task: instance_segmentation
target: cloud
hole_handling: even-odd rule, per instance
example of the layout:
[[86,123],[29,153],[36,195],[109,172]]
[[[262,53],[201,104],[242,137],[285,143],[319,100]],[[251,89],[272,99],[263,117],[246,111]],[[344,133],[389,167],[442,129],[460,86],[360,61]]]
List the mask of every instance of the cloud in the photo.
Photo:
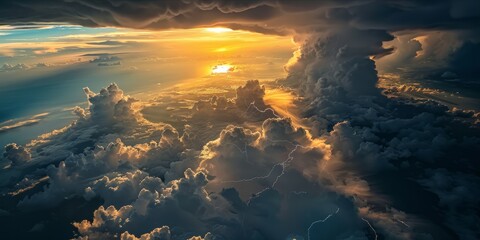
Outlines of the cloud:
[[[316,22],[309,24],[313,25],[349,23],[360,28],[385,28],[397,30],[408,28],[428,28],[432,26],[439,28],[466,28],[474,26],[475,20],[480,16],[473,14],[479,6],[472,1],[465,0],[451,4],[447,1],[439,1],[427,4],[420,1],[402,1],[396,4],[380,2],[348,1],[337,1],[317,2],[303,1],[295,3],[287,1],[270,0],[236,1],[196,1],[190,2],[164,1],[159,2],[149,1],[145,2],[125,1],[119,1],[108,3],[100,3],[93,1],[80,1],[60,2],[49,0],[41,3],[33,2],[26,4],[18,4],[8,1],[2,3],[2,14],[1,23],[8,24],[27,22],[66,22],[88,26],[115,26],[145,28],[193,27],[200,25],[209,25],[220,22],[247,23],[268,22],[273,26],[289,18],[294,20],[289,25],[303,26],[299,23],[310,17],[309,12],[322,13]],[[44,6],[53,3],[57,3],[58,12]],[[305,12],[304,18],[296,19],[292,16],[300,17],[302,12]],[[19,17],[19,12],[29,13]],[[383,17],[385,13],[389,14],[388,18]],[[458,23],[459,18],[463,20],[462,24]],[[421,18],[417,16],[428,16],[428,18]],[[73,11],[77,14],[66,14]]]
[[98,63],[97,66],[103,67],[116,66],[120,66],[121,64],[121,62],[116,62],[112,63]]
[[170,240],[170,230],[168,226],[164,226],[160,228],[156,228],[150,232],[141,235],[140,238],[135,237],[135,235],[130,234],[127,232],[122,233],[120,239],[123,240],[151,240],[155,239],[162,240]]
[[[480,71],[477,64],[480,52],[480,43],[478,42],[467,41],[462,44],[460,48],[455,51],[450,57],[448,61],[448,68],[447,66],[448,71],[455,73],[456,77],[466,78],[468,79],[477,80],[477,77],[480,73]],[[441,75],[445,78],[445,73]]]
[[265,87],[260,85],[258,80],[254,81],[247,81],[246,85],[238,87],[237,91],[236,100],[236,104],[240,109],[245,110],[249,107],[251,103],[255,103],[259,108],[264,109],[265,107],[265,103],[263,102],[263,98],[265,95]]
[[25,148],[14,143],[5,146],[3,156],[5,159],[11,161],[12,166],[20,165],[30,160],[31,160],[31,155],[28,149]]
[[[464,163],[475,169],[475,151],[460,152],[457,150],[472,147],[478,140],[478,129],[469,123],[459,125],[457,120],[448,113],[448,108],[431,101],[394,99],[381,95],[377,86],[378,78],[374,60],[380,62],[389,57],[393,59],[384,66],[403,66],[414,65],[416,60],[424,66],[426,72],[432,69],[440,69],[439,62],[423,62],[419,59],[443,59],[443,69],[448,69],[450,56],[447,49],[436,48],[409,37],[397,41],[396,49],[382,43],[395,39],[385,30],[359,29],[348,27],[338,29],[326,30],[298,40],[302,45],[294,60],[287,67],[288,74],[286,84],[298,88],[301,96],[306,98],[303,103],[306,107],[303,114],[315,122],[312,135],[316,137],[325,138],[331,152],[330,160],[325,164],[324,171],[330,173],[319,178],[332,183],[331,188],[340,193],[360,199],[365,203],[368,209],[373,209],[386,200],[381,197],[383,193],[394,194],[396,199],[408,199],[408,193],[400,194],[398,189],[388,189],[405,178],[421,180],[427,168],[439,168],[452,159],[462,158]],[[436,232],[406,231],[395,222],[379,221],[386,218],[393,219],[394,212],[400,210],[406,213],[407,219],[416,217],[411,208],[415,203],[403,207],[392,199],[389,204],[395,211],[361,212],[362,216],[374,225],[377,233],[394,238],[391,233],[396,231],[395,238],[406,239],[426,234],[437,238]],[[375,184],[388,178],[381,172],[395,172],[397,177],[389,183]],[[462,46],[462,41],[457,41],[458,33],[439,34],[439,36],[455,36],[447,43]],[[469,129],[475,133],[466,138],[456,134],[457,129]],[[399,91],[425,92],[430,89],[397,87]],[[426,197],[415,202],[424,206],[431,204]],[[436,225],[431,218],[425,218],[429,225]],[[425,189],[417,183],[413,183],[412,188]],[[465,174],[472,174],[468,169],[458,170]],[[414,68],[406,68],[413,74],[417,73]],[[415,174],[408,174],[414,169],[419,172]],[[363,203],[356,203],[361,210]],[[443,221],[450,221],[447,216]],[[443,42],[438,38],[438,44]]]
[[[152,174],[162,176],[167,172],[170,163],[180,160],[179,155],[183,149],[182,144],[179,139],[178,134],[174,135],[169,129],[163,131],[162,136],[158,142],[152,142],[130,146],[125,145],[120,139],[116,139],[115,142],[111,142],[105,147],[101,146],[97,146],[92,150],[85,149],[83,153],[72,155],[68,157],[57,166],[51,166],[46,169],[46,173],[49,178],[49,186],[42,191],[26,198],[19,202],[19,206],[23,208],[31,208],[36,206],[47,207],[53,207],[60,203],[66,196],[73,194],[83,196],[88,200],[100,195],[105,201],[105,203],[118,205],[135,197],[142,188],[146,184],[150,181],[154,181],[161,186],[163,180],[159,179],[151,179],[147,177],[146,173],[138,171],[119,176],[115,171],[134,169],[148,168]],[[125,185],[127,178],[131,181],[142,181]],[[84,185],[79,183],[84,181]]]
[[[316,218],[324,217],[339,207],[343,210],[339,216],[356,219],[350,225],[352,233],[363,235],[364,225],[353,210],[351,201],[338,202],[338,194],[322,187],[326,194],[315,215],[309,217],[296,226],[286,228],[281,232],[276,232],[272,225],[263,223],[274,217],[274,222],[288,227],[291,218],[298,218],[305,213],[311,211],[308,206],[314,206],[318,199],[313,196],[304,199],[305,203],[300,212],[289,196],[307,179],[315,180],[307,185],[313,184],[319,177],[314,169],[319,168],[326,155],[326,146],[312,139],[304,129],[294,127],[289,119],[268,119],[264,121],[261,133],[238,127],[229,126],[214,140],[205,145],[201,153],[184,149],[183,140],[175,129],[168,126],[153,126],[144,120],[134,106],[135,101],[123,94],[117,85],[113,84],[97,93],[84,89],[90,105],[87,109],[75,108],[74,112],[79,118],[75,123],[62,130],[51,133],[32,142],[28,149],[16,146],[16,151],[6,151],[11,156],[25,156],[28,150],[34,151],[30,166],[41,166],[55,161],[44,157],[54,155],[59,163],[38,170],[37,174],[47,177],[48,185],[18,200],[17,208],[27,211],[40,208],[54,208],[72,196],[80,196],[87,202],[100,197],[104,203],[94,212],[92,221],[88,219],[75,223],[81,238],[100,239],[116,236],[145,238],[157,234],[168,236],[165,226],[169,226],[171,239],[186,239],[201,236],[206,239],[216,236],[232,239],[241,239],[245,236],[284,237],[294,232],[302,234]],[[270,178],[252,180],[253,187],[232,181],[247,177],[262,176],[272,171]],[[279,215],[280,202],[290,207],[287,215]],[[262,189],[251,200],[238,198],[238,194],[245,196]],[[143,134],[147,139],[127,137],[132,135]],[[234,186],[239,189],[228,192],[221,189]],[[11,170],[18,170],[30,165],[24,163]],[[279,190],[268,188],[278,181]],[[258,92],[259,87],[257,82],[253,88],[252,92]],[[335,231],[328,236],[337,236],[341,231]],[[244,235],[239,230],[243,224],[245,231]],[[176,216],[169,218],[158,218],[158,216]],[[246,155],[235,153],[244,150]],[[263,206],[273,206],[267,210]],[[242,225],[241,217],[246,220]]]
[[377,61],[379,70],[383,72],[391,72],[399,74],[403,77],[421,80],[430,79],[434,79],[438,80],[445,79],[458,79],[470,81],[476,81],[475,76],[479,74],[475,65],[475,61],[479,48],[479,38],[467,31],[455,32],[457,31],[427,31],[400,35],[394,40],[385,44],[395,48],[394,53]]
[[[475,189],[479,138],[479,129],[465,120],[465,115],[431,101],[397,99],[384,97],[379,90],[376,63],[383,70],[436,79],[448,71],[462,78],[470,78],[478,73],[475,62],[479,39],[478,31],[479,7],[473,0],[424,2],[416,1],[383,2],[377,1],[275,1],[271,0],[233,1],[87,1],[29,1],[25,4],[9,1],[0,3],[0,23],[11,24],[22,22],[65,22],[87,26],[111,26],[158,29],[221,26],[271,33],[292,35],[300,48],[287,68],[288,76],[280,83],[293,88],[301,98],[298,102],[305,120],[315,126],[308,130],[294,125],[291,120],[280,117],[264,103],[265,88],[254,80],[238,88],[235,102],[218,96],[195,104],[191,114],[212,119],[219,115],[225,120],[246,112],[248,123],[262,122],[262,126],[226,126],[214,139],[196,137],[201,150],[186,149],[195,137],[196,125],[191,123],[182,137],[172,126],[147,122],[139,112],[138,101],[127,96],[114,83],[97,94],[85,88],[89,109],[75,109],[78,120],[66,128],[41,136],[24,148],[11,144],[5,157],[16,163],[2,182],[3,186],[12,186],[34,165],[56,163],[28,175],[49,177],[48,187],[19,201],[18,207],[26,210],[30,206],[55,206],[71,195],[82,196],[87,201],[98,197],[104,200],[90,218],[74,223],[80,236],[95,239],[157,235],[169,233],[171,238],[187,239],[196,236],[218,236],[228,239],[279,239],[295,236],[317,239],[351,238],[426,239],[476,238],[478,233],[473,212],[478,202],[466,194]],[[111,65],[112,59],[99,57],[100,63]]]
[[33,69],[39,69],[48,67],[51,65],[44,63],[39,63],[31,65],[28,65],[23,63],[11,64],[6,63],[1,66],[0,68],[0,72],[4,72],[19,71]]
[[401,84],[402,85],[391,87],[393,88],[387,89],[387,93],[396,92],[414,93],[427,94],[438,94],[443,92],[441,90],[423,87],[418,87],[413,85],[409,85]]
[[[123,95],[123,91],[115,84],[111,84],[108,88],[102,89],[98,94],[91,91],[87,88],[84,89],[88,100],[89,105],[88,109],[76,108],[73,110],[79,119],[68,126],[52,132],[44,134],[33,140],[26,146],[33,154],[32,158],[36,160],[34,164],[41,164],[57,163],[65,160],[69,158],[77,158],[81,159],[82,154],[93,156],[95,152],[98,154],[105,152],[112,152],[116,154],[121,154],[134,151],[145,152],[140,149],[124,147],[121,141],[115,141],[118,136],[126,136],[130,135],[130,137],[121,137],[125,142],[133,141],[141,135],[146,137],[151,136],[152,141],[156,136],[161,141],[162,134],[164,127],[158,124],[150,123],[143,118],[136,107],[137,100]],[[157,143],[150,145],[148,140],[146,144],[139,147],[147,151],[150,147],[155,148]],[[14,181],[22,175],[10,178],[9,181]],[[19,168],[28,168],[28,164]],[[88,166],[88,161],[83,164]],[[120,151],[125,148],[124,152]],[[107,146],[112,143],[110,147]]]
[[124,43],[124,42],[112,40],[108,40],[104,41],[96,42],[91,42],[87,44],[96,45],[101,45],[114,46],[123,45]]
[[25,64],[21,63],[20,63],[13,65],[5,63],[0,69],[0,72],[4,72],[13,71],[29,69],[30,67]]
[[[11,191],[28,188],[29,195],[19,195],[16,208],[28,211],[35,209],[54,209],[69,199],[77,197],[87,204],[94,204],[96,198],[101,200],[93,214],[81,220],[74,220],[79,238],[102,239],[116,236],[127,239],[148,238],[157,235],[173,239],[186,239],[194,237],[235,239],[304,237],[309,238],[367,238],[376,234],[389,238],[409,239],[427,236],[452,235],[439,230],[431,231],[416,222],[426,222],[425,226],[436,226],[432,219],[427,218],[419,220],[412,208],[381,197],[383,193],[405,178],[415,179],[414,187],[428,186],[429,191],[440,191],[423,182],[426,165],[433,169],[449,162],[452,149],[463,149],[457,155],[468,167],[478,141],[474,132],[464,136],[455,135],[444,126],[455,126],[460,134],[466,131],[452,118],[463,114],[446,112],[447,108],[431,103],[407,104],[395,99],[390,101],[378,94],[366,95],[365,99],[336,95],[332,98],[311,96],[310,120],[323,127],[308,129],[297,126],[288,118],[246,117],[244,126],[227,125],[215,138],[196,138],[197,127],[194,117],[182,134],[169,125],[149,123],[141,114],[142,102],[125,95],[115,83],[97,93],[84,89],[88,102],[88,108],[77,107],[73,111],[79,119],[65,128],[40,137],[24,147],[16,145],[9,146],[3,157],[17,163],[8,170],[9,182],[4,182],[4,187],[23,181],[25,174],[32,180],[16,186]],[[263,99],[266,89],[253,80],[238,88],[235,99],[215,97],[206,102],[199,102],[189,111],[193,114],[220,111],[214,114],[234,114],[248,112],[252,106],[241,103],[254,99],[256,104],[268,108]],[[470,225],[460,228],[453,225],[452,215],[445,215],[445,222],[465,236],[473,234]],[[384,171],[399,177],[383,185],[377,183]],[[416,199],[417,205],[434,204],[426,198]],[[35,179],[42,179],[47,185],[36,189]],[[202,146],[200,150],[192,149],[191,140]],[[402,175],[413,171],[419,175]],[[254,122],[258,127],[249,127]],[[400,194],[399,200],[407,197]],[[261,116],[261,109],[255,111]],[[38,169],[31,173],[30,168]]]
[[98,57],[93,59],[94,60],[90,60],[91,63],[100,63],[113,62],[117,62],[121,60],[122,59],[117,56],[102,55]]
[[35,124],[36,124],[39,122],[49,114],[50,113],[43,113],[32,116],[30,119],[23,120],[19,120],[17,121],[11,120],[7,121],[0,124],[0,133],[25,126],[29,126]]
[[[204,224],[194,215],[200,211],[211,211],[213,206],[209,202],[207,193],[202,189],[208,182],[205,174],[201,172],[195,172],[190,169],[186,169],[184,178],[172,181],[167,185],[156,190],[144,188],[138,193],[138,198],[135,198],[131,204],[123,206],[117,209],[113,205],[106,208],[102,206],[95,211],[93,221],[86,220],[74,224],[79,230],[80,234],[95,239],[111,236],[116,233],[122,233],[125,237],[130,235],[122,232],[126,231],[133,233],[140,233],[143,231],[151,231],[155,233],[155,226],[159,224],[173,224],[177,227],[184,228],[191,231],[198,231]],[[166,216],[171,213],[170,218],[156,218],[159,214]],[[167,235],[165,228],[164,226],[163,232]]]
[[108,54],[100,54],[99,56],[89,61],[90,63],[94,63],[101,67],[117,66],[121,65],[121,58],[117,56]]
[[440,204],[443,208],[443,214],[445,214],[448,223],[458,234],[462,238],[468,239],[477,234],[476,229],[475,222],[478,222],[479,216],[467,210],[473,208],[480,203],[479,202],[478,198],[474,197],[479,195],[478,188],[479,189],[478,183],[480,182],[477,176],[466,174],[453,173],[445,169],[439,169],[435,170],[427,170],[427,175],[425,179],[420,180],[421,184],[425,185],[439,197]]
[[192,117],[193,117],[195,121],[212,121],[235,122],[239,123],[247,121],[261,121],[271,117],[275,117],[275,111],[268,105],[264,102],[265,90],[265,86],[261,85],[258,80],[248,80],[244,86],[239,86],[236,90],[235,98],[229,99],[223,96],[212,96],[208,101],[202,100],[198,101],[193,105],[192,109],[194,112]]
[[[293,35],[300,45],[305,38],[317,37],[335,29],[338,33],[326,35],[343,39],[337,42],[345,45],[344,40],[353,39],[343,51],[358,51],[362,49],[369,51],[378,58],[393,53],[386,64],[379,64],[391,68],[399,68],[407,65],[417,71],[408,75],[418,76],[421,71],[417,66],[445,65],[440,69],[436,66],[433,73],[422,72],[422,76],[439,78],[443,72],[450,71],[463,78],[474,80],[477,68],[474,62],[478,46],[479,39],[477,23],[480,17],[476,12],[480,6],[473,0],[456,1],[454,4],[447,0],[438,1],[428,4],[421,1],[400,1],[395,3],[376,1],[371,2],[359,0],[315,2],[308,1],[292,2],[277,0],[234,1],[228,0],[179,2],[175,1],[113,1],[106,4],[88,0],[61,2],[54,0],[46,0],[39,2],[28,1],[22,5],[12,1],[2,1],[0,23],[12,25],[35,22],[64,22],[87,26],[113,26],[144,29],[192,28],[196,27],[221,26],[270,34]],[[387,34],[395,35],[399,40],[392,43],[395,48],[381,50],[378,46],[383,41],[389,41],[394,39]],[[422,53],[422,57],[415,58],[414,52]],[[55,11],[46,6],[56,5]],[[101,67],[113,64],[102,63]],[[103,44],[116,44],[108,41]],[[419,37],[426,41],[418,41]]]

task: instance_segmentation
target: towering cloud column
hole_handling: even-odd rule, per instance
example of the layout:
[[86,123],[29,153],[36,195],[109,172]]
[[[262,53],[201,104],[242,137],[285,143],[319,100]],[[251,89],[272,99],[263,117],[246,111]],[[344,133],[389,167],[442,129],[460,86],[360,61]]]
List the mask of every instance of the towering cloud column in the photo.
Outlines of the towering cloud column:
[[386,49],[382,48],[382,42],[392,40],[393,36],[384,31],[378,30],[360,30],[346,26],[345,28],[311,35],[305,41],[296,62],[288,67],[289,74],[288,79],[292,81],[300,81],[301,86],[307,97],[320,98],[324,99],[331,98],[339,100],[362,96],[377,96],[379,92],[375,85],[377,81],[377,73],[375,69],[375,63],[371,58],[389,53],[392,49]]

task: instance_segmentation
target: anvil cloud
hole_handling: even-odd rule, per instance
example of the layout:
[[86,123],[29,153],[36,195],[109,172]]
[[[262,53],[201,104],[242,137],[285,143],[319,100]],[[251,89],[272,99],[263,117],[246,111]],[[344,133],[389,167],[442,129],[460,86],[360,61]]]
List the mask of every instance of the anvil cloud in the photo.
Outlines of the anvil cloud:
[[[389,92],[401,91],[395,88],[382,92],[378,85],[379,72],[397,74],[401,77],[413,77],[420,81],[431,79],[453,79],[460,84],[478,82],[480,45],[480,3],[474,0],[448,1],[401,0],[397,1],[352,0],[336,1],[283,0],[243,1],[174,0],[170,1],[18,0],[7,0],[0,3],[0,24],[21,28],[41,23],[73,24],[91,27],[113,27],[162,30],[174,28],[225,27],[268,34],[291,36],[298,47],[285,68],[288,76],[275,82],[297,94],[296,104],[307,127],[278,115],[265,99],[268,90],[258,81],[249,81],[235,90],[235,97],[213,96],[208,100],[199,100],[180,117],[183,130],[168,124],[150,122],[141,114],[148,104],[126,95],[115,83],[96,93],[85,87],[88,104],[87,108],[77,107],[72,111],[78,118],[67,127],[40,136],[24,146],[13,143],[5,146],[2,160],[11,164],[2,171],[1,190],[13,198],[1,214],[18,220],[37,210],[62,209],[78,203],[90,211],[72,219],[75,235],[61,231],[53,236],[86,239],[475,239],[480,237],[478,156],[480,143],[479,113],[467,109],[449,108],[435,101],[387,96]],[[53,229],[54,216],[31,227],[32,232]],[[110,62],[121,58],[106,57],[91,62]],[[14,239],[15,229],[5,234]]]

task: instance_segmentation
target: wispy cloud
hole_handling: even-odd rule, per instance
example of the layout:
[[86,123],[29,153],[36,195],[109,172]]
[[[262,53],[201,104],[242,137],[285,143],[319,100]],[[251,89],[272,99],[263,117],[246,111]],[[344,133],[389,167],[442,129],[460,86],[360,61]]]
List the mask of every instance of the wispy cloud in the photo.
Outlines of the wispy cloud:
[[1,133],[21,127],[33,125],[38,123],[50,114],[46,112],[44,113],[37,114],[28,119],[18,120],[9,120],[0,124],[0,133]]

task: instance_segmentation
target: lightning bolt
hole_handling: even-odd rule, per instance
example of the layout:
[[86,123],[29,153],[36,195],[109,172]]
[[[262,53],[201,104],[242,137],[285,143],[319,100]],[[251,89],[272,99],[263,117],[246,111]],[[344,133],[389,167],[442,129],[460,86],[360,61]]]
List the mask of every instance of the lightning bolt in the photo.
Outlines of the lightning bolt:
[[379,239],[378,238],[377,232],[376,231],[370,223],[369,221],[364,218],[361,218],[362,220],[366,222],[375,235],[375,240]]
[[[235,183],[248,182],[260,179],[267,179],[271,177],[276,167],[280,166],[282,170],[280,174],[276,176],[275,180],[272,184],[270,188],[274,188],[278,182],[281,177],[285,174],[289,163],[295,159],[293,155],[299,148],[306,149],[310,147],[305,146],[286,140],[275,140],[265,139],[268,141],[275,143],[285,143],[290,144],[294,147],[288,154],[286,160],[283,161],[272,166],[269,172],[265,175],[261,176],[257,176],[250,178],[231,181],[224,181],[224,183]],[[244,113],[247,113],[252,106],[256,111],[261,113],[265,113],[270,110],[276,118],[282,118],[282,116],[278,115],[273,108],[267,108],[263,110],[259,109],[255,104],[255,101],[252,101]],[[319,223],[323,223],[333,216],[339,213],[340,207],[336,211],[328,215],[323,219],[318,220],[311,223],[307,231],[307,235],[308,235],[307,239],[310,240],[310,232],[313,226]],[[254,195],[257,195],[264,191],[265,191],[270,187],[268,187]],[[294,194],[306,194],[306,192],[294,192]],[[250,202],[251,198],[247,201]]]
[[248,144],[246,143],[244,143],[244,147],[243,151],[242,148],[241,148],[237,145],[233,143],[229,143],[225,145],[231,145],[235,147],[237,149],[243,154],[245,155],[245,160],[249,163],[251,163],[249,159],[248,154],[247,148]]
[[[276,177],[274,182],[272,183],[271,188],[274,188],[277,183],[281,177],[285,174],[288,163],[294,160],[293,154],[297,151],[298,148],[309,148],[302,145],[293,143],[293,142],[286,140],[273,140],[265,139],[268,141],[275,143],[279,143],[281,142],[290,144],[295,147],[289,152],[286,160],[282,162],[276,164],[272,166],[269,172],[265,175],[261,176],[257,176],[250,178],[235,180],[226,181],[222,181],[222,183],[236,183],[249,182],[260,179],[267,179],[271,177],[276,167],[280,166],[282,168],[282,172]],[[275,117],[279,118],[283,117],[276,113],[274,109],[270,108],[267,108],[263,110],[259,109],[255,104],[255,101],[252,101],[246,110],[245,113],[252,107],[259,112],[264,113],[271,111]],[[247,146],[245,144],[245,150],[241,150],[241,148],[233,144],[237,149],[246,155],[247,162],[249,162],[248,155],[246,150]]]
[[274,188],[276,184],[279,180],[285,173],[287,171],[285,171],[288,165],[288,163],[294,160],[294,157],[292,156],[299,147],[303,147],[302,145],[296,144],[293,150],[289,152],[288,157],[285,161],[279,164],[282,168],[282,170],[281,174],[278,175],[272,185],[272,188]]
[[393,219],[397,221],[408,228],[410,227],[407,223],[399,219],[395,218]]
[[[282,162],[276,164],[272,166],[269,172],[265,175],[261,176],[257,176],[250,178],[242,179],[238,180],[222,181],[222,183],[235,183],[250,182],[256,180],[263,179],[267,179],[271,177],[275,169],[279,166],[281,167],[282,171],[277,177],[276,175],[275,181],[272,183],[271,188],[274,188],[277,183],[282,176],[286,173],[286,168],[288,167],[288,163],[289,163],[294,160],[293,154],[299,149],[297,148],[309,148],[299,144],[295,144],[289,141],[285,140],[277,140],[275,141],[271,140],[267,140],[275,143],[282,142],[286,142],[292,144],[294,147],[289,153],[286,160]],[[243,152],[237,145],[236,148]]]
[[[267,179],[271,177],[275,169],[280,166],[282,170],[280,174],[276,176],[275,181],[271,184],[271,188],[275,187],[279,180],[286,172],[289,163],[294,160],[293,154],[300,148],[308,148],[308,147],[298,144],[292,142],[287,140],[275,140],[265,139],[268,141],[275,143],[279,143],[281,142],[290,144],[294,147],[289,153],[286,160],[283,161],[272,166],[270,170],[266,175],[232,181],[225,181],[225,183],[237,183],[254,181],[260,179]],[[252,101],[246,109],[245,114],[252,108],[261,113],[266,113],[270,110],[274,116],[278,118],[282,118],[273,108],[269,107],[262,110],[255,105],[255,101]],[[330,218],[338,213],[340,209],[338,207],[336,211],[328,215],[323,219],[318,220],[311,223],[307,231],[307,239],[310,240],[311,238],[310,233],[312,228],[317,224],[326,222]],[[377,232],[371,223],[365,218],[360,218],[365,222],[366,222],[371,230],[375,236],[374,240],[378,240],[378,236]],[[401,220],[395,218],[395,220],[407,227],[411,227],[408,224]],[[255,194],[257,195],[264,191],[268,189],[268,187]],[[327,161],[322,164],[322,170],[324,169]],[[293,192],[296,194],[301,194],[305,192]],[[356,202],[355,194],[353,197]],[[357,135],[357,132],[355,131],[354,135]],[[245,147],[245,155],[246,153],[246,145]],[[236,147],[240,150],[242,149]]]
[[264,110],[259,109],[255,104],[255,101],[252,101],[247,108],[245,112],[246,113],[248,112],[251,107],[252,107],[256,110],[261,113],[267,113],[267,111],[271,111],[274,116],[278,118],[282,118],[282,116],[278,115],[275,111],[274,109],[269,107],[264,109]]
[[328,215],[323,219],[318,220],[311,223],[307,231],[307,240],[310,240],[310,234],[311,228],[315,225],[319,223],[323,223],[328,220],[328,219],[334,215],[338,214],[338,213],[340,209],[338,207],[337,210],[335,212]]

